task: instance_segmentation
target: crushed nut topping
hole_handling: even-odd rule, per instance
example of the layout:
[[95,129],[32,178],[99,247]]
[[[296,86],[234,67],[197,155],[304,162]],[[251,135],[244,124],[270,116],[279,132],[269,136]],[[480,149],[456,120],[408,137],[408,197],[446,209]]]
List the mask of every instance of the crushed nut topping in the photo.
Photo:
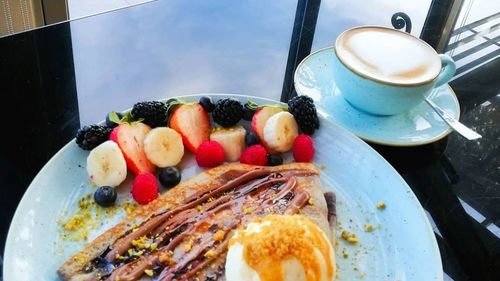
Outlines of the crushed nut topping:
[[342,230],[341,236],[343,239],[352,244],[358,243],[359,241],[355,233],[351,233],[348,231],[344,230],[343,232]]
[[383,210],[387,207],[386,206],[385,202],[381,201],[376,204],[377,209],[382,210]]
[[220,241],[224,239],[225,234],[223,230],[218,230],[213,236],[213,240],[218,241]]
[[365,224],[364,227],[365,232],[372,232],[373,230],[373,226],[370,224]]

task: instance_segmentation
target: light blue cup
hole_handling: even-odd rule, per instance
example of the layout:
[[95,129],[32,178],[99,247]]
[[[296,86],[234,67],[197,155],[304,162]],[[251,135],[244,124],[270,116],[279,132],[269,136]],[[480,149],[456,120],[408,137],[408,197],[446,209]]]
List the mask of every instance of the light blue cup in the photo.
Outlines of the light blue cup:
[[[455,75],[456,67],[454,62],[448,55],[437,54],[432,47],[423,41],[404,32],[383,27],[373,26],[364,26],[347,30],[338,37],[336,41],[335,48],[334,76],[336,85],[339,89],[344,97],[353,107],[371,114],[380,115],[393,115],[401,113],[414,107],[423,101],[426,95],[433,89],[447,83]],[[426,52],[432,51],[431,55],[436,57],[436,63],[441,63],[441,71],[438,67],[435,74],[430,79],[413,83],[399,83],[392,81],[387,81],[374,76],[367,75],[362,69],[356,68],[352,65],[348,65],[339,58],[339,48],[342,48],[339,43],[339,38],[350,32],[361,32],[366,29],[374,29],[388,33],[396,32],[398,36],[407,36],[419,41],[420,47],[429,48]],[[375,42],[366,42],[366,47]],[[399,44],[395,41],[390,44]]]

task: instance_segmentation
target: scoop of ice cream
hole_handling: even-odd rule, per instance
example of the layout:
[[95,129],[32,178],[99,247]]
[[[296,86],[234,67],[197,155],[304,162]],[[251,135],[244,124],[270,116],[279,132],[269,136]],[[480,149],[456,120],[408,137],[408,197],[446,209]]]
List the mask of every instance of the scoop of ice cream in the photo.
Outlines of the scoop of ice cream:
[[335,259],[333,249],[328,239],[321,229],[305,216],[297,215],[290,216],[286,215],[269,215],[264,218],[258,218],[249,223],[245,229],[238,230],[229,242],[229,247],[225,265],[227,281],[304,281],[308,280],[321,281],[330,281],[335,279]]

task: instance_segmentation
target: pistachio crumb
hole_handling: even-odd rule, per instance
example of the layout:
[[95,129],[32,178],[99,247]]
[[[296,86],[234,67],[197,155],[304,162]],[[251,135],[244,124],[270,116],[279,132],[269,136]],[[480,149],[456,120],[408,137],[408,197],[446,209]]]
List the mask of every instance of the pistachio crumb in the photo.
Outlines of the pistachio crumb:
[[223,240],[225,235],[223,230],[219,230],[213,235],[213,239],[216,241],[220,241]]
[[348,258],[348,253],[346,249],[344,248],[342,251],[342,257],[344,258]]
[[150,277],[154,276],[153,275],[153,271],[151,269],[148,269],[144,270],[144,273]]
[[365,232],[372,232],[373,230],[373,226],[370,224],[365,224],[364,228]]
[[173,252],[171,251],[167,251],[167,252],[160,255],[159,259],[160,263],[165,264],[169,264],[169,265],[173,263],[172,256],[173,258]]
[[204,257],[209,258],[215,255],[215,250],[211,249],[209,250],[206,252],[205,251]]
[[348,242],[354,244],[359,242],[358,238],[354,235],[356,234],[352,234],[352,236],[350,236],[347,240]]
[[186,242],[184,246],[184,250],[185,252],[189,252],[192,248],[194,242],[194,238],[192,237],[191,236],[187,242]]
[[377,209],[382,210],[383,210],[387,207],[386,206],[385,202],[381,201],[376,204]]
[[344,230],[343,232],[342,230],[341,236],[343,239],[352,244],[358,243],[359,241],[355,233],[351,233],[348,231]]

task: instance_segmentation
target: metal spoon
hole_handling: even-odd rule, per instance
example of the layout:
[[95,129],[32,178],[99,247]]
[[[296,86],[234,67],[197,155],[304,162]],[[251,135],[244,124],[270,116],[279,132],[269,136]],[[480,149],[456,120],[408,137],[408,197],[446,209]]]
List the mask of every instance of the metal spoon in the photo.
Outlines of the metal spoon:
[[474,140],[482,137],[482,136],[471,129],[467,127],[454,118],[445,111],[435,104],[434,102],[427,98],[425,98],[425,100],[429,106],[433,108],[438,115],[453,129],[458,133],[469,140]]

